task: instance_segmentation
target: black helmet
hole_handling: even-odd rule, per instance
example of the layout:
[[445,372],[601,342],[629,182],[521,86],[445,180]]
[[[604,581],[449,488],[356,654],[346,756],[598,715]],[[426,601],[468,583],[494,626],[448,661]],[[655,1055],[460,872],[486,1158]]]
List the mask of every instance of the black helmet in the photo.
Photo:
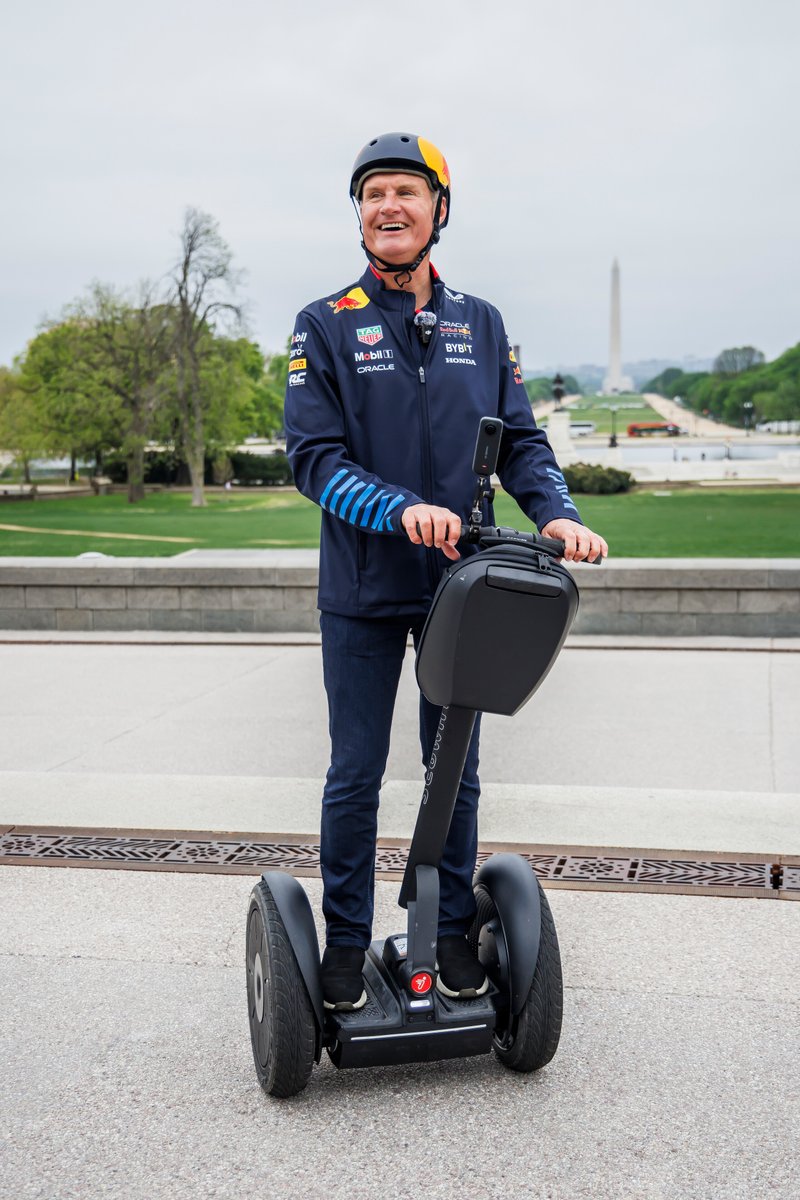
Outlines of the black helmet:
[[373,139],[359,152],[351,172],[350,196],[360,202],[361,189],[366,178],[371,174],[386,171],[395,171],[420,175],[427,179],[434,193],[439,192],[447,201],[447,210],[439,228],[447,224],[450,213],[450,176],[447,163],[441,151],[429,141],[416,135],[405,133],[386,133]]
[[[377,259],[367,248],[362,238],[362,246],[370,262],[380,271],[396,271],[395,279],[399,281],[401,275],[409,275],[417,268],[440,237],[440,229],[448,223],[450,212],[450,174],[444,155],[432,143],[417,135],[396,132],[379,135],[363,147],[356,159],[351,174],[350,195],[357,211],[364,182],[369,175],[381,172],[399,172],[419,175],[426,179],[437,198],[431,237],[412,263],[386,264]],[[443,200],[447,203],[444,218],[440,220]]]

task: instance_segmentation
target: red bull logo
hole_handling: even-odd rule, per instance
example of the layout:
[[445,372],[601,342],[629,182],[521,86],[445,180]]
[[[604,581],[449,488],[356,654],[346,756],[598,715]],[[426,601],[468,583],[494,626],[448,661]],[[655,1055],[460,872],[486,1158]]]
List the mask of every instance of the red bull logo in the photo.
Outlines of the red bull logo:
[[357,287],[352,289],[344,296],[335,301],[329,301],[328,304],[332,309],[335,314],[344,311],[361,309],[367,306],[370,301],[368,297],[361,287]]

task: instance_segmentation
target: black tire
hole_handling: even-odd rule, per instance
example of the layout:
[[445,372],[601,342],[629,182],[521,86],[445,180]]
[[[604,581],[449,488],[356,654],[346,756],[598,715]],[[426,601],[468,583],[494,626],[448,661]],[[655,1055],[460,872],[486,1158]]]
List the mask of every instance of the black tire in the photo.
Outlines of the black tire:
[[[561,1032],[563,1008],[563,985],[559,946],[554,922],[545,893],[537,881],[541,907],[540,945],[533,981],[524,1006],[516,1018],[508,1014],[504,1019],[502,1009],[498,1012],[498,1021],[493,1046],[497,1059],[508,1069],[527,1073],[539,1070],[552,1060],[558,1047]],[[480,883],[474,890],[478,909],[469,937],[471,945],[476,952],[482,927],[497,916],[497,910],[487,889]],[[508,980],[494,980],[502,992],[508,985]]]
[[279,1098],[291,1097],[303,1090],[307,1084],[315,1061],[316,1025],[308,994],[285,928],[269,888],[261,880],[252,891],[247,924],[246,953],[248,1013],[254,1062],[260,1084],[269,1095]]

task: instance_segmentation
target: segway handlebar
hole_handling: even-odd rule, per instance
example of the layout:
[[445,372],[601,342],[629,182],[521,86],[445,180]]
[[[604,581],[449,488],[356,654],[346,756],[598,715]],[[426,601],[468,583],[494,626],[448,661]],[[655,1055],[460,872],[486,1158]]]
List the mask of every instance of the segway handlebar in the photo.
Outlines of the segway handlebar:
[[[565,551],[564,540],[547,537],[535,532],[526,532],[507,527],[482,526],[478,528],[462,524],[461,540],[479,544],[481,548],[503,545],[520,545],[536,549],[554,558],[562,558]],[[594,560],[594,565],[598,565],[604,560],[600,557]]]

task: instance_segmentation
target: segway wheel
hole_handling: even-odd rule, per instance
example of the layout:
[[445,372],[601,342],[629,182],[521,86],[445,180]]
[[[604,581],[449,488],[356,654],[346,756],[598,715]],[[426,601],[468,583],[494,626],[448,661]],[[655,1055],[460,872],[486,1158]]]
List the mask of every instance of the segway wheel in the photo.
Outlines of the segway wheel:
[[[556,1053],[560,1038],[563,1008],[563,985],[559,946],[554,922],[546,895],[538,882],[541,909],[541,925],[539,950],[533,981],[524,1005],[516,1017],[509,1012],[505,1020],[500,1010],[493,1045],[494,1052],[501,1064],[511,1070],[527,1073],[539,1070],[550,1062]],[[474,889],[478,910],[470,935],[470,942],[476,952],[481,929],[497,917],[497,911],[488,889],[480,884]],[[497,979],[495,983],[504,991],[509,980]]]
[[280,1098],[290,1097],[302,1091],[308,1082],[315,1060],[316,1026],[306,988],[282,920],[269,888],[261,880],[252,891],[248,914],[246,944],[247,990],[249,1022],[254,1062],[260,1084],[269,1095]]

